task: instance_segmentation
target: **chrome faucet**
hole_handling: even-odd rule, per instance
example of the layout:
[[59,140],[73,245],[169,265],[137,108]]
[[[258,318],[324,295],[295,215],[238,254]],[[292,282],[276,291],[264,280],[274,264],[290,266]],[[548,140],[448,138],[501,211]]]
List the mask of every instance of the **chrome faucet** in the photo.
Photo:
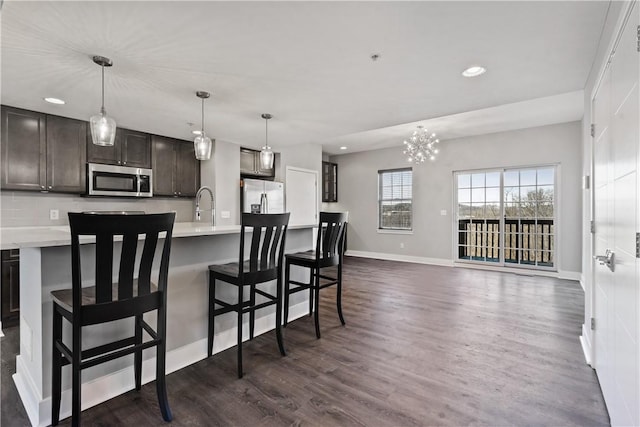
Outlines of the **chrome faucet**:
[[215,206],[213,193],[210,187],[206,186],[203,186],[197,191],[196,196],[195,217],[196,221],[201,221],[201,212],[206,211],[200,209],[200,202],[203,191],[207,191],[209,193],[211,200],[211,225],[215,227]]

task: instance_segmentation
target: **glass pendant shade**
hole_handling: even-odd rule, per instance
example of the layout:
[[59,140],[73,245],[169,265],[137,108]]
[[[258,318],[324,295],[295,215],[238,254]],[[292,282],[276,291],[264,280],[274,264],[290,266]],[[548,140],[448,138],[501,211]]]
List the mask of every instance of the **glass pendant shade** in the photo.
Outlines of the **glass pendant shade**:
[[263,147],[260,153],[260,157],[261,165],[262,169],[269,169],[273,168],[274,160],[274,155],[273,151],[271,151],[270,147]]
[[194,142],[195,156],[197,160],[209,160],[211,156],[212,146],[212,140],[206,136],[204,129],[204,100],[210,97],[210,93],[203,91],[197,91],[196,94],[202,101],[202,126],[199,135],[195,137]]
[[114,145],[116,130],[116,124],[114,119],[106,115],[106,113],[102,108],[100,113],[95,115],[90,118],[90,128],[93,144],[100,146],[112,146]]
[[273,117],[270,113],[265,113],[260,116],[265,120],[265,146],[263,146],[260,155],[260,161],[262,169],[272,169],[274,164],[274,160],[275,156],[268,143],[268,120]]
[[112,61],[108,58],[100,56],[93,56],[94,63],[101,66],[102,76],[101,108],[100,113],[95,115],[90,118],[90,128],[93,144],[100,146],[113,146],[115,141],[116,128],[116,124],[115,120],[107,115],[104,105],[104,67],[112,67]]
[[212,146],[212,140],[203,133],[201,135],[197,136],[194,140],[195,155],[197,160],[209,160],[211,156]]

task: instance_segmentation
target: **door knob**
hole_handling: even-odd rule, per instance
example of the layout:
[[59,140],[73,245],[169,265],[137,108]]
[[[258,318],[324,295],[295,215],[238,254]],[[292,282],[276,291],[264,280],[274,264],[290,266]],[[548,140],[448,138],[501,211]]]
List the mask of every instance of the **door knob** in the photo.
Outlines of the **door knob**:
[[615,268],[615,253],[609,249],[607,249],[605,255],[598,255],[594,256],[594,259],[599,262],[600,265],[606,265],[610,270],[610,271],[614,272]]

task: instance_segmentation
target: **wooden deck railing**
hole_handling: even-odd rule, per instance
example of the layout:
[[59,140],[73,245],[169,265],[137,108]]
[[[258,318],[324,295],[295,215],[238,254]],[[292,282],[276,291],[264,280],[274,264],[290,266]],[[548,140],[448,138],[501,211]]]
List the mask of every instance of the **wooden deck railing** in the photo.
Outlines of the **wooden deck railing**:
[[[504,259],[506,263],[534,264],[552,266],[554,262],[554,219],[505,219],[505,237],[504,241],[505,249]],[[458,233],[459,237],[458,258],[463,259],[500,261],[500,219],[464,219],[459,221]]]

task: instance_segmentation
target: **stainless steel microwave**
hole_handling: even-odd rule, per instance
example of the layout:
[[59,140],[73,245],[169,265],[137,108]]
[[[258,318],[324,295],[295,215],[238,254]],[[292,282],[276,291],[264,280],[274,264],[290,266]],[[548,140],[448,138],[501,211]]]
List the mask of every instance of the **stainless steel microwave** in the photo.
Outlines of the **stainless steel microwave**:
[[151,169],[88,163],[87,172],[87,195],[92,196],[139,197],[152,197],[153,193],[152,170]]

